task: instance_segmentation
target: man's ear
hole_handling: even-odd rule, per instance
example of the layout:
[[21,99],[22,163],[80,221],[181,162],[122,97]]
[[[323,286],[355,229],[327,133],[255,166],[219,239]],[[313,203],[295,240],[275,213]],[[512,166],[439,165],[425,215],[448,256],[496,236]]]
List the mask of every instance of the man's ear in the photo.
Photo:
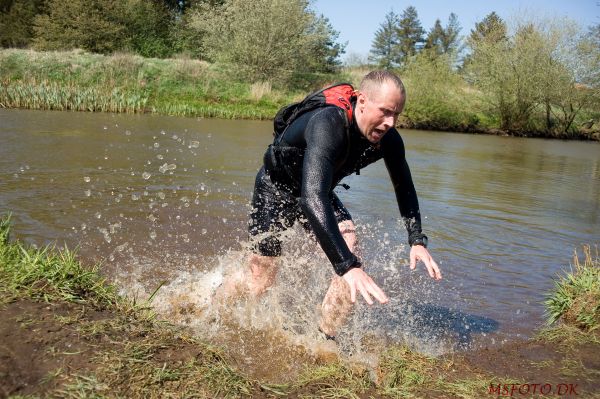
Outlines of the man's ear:
[[363,109],[366,102],[366,95],[362,92],[358,91],[357,94],[357,105],[358,105],[360,110],[362,110],[362,107]]

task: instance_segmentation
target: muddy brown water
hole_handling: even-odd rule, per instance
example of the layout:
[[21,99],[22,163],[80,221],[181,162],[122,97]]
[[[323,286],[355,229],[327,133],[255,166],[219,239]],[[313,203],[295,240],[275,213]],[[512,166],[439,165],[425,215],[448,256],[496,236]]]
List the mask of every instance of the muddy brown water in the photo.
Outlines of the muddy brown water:
[[[0,110],[0,213],[12,212],[14,236],[36,245],[55,243],[77,249],[84,262],[101,263],[101,270],[127,294],[145,298],[161,285],[155,304],[171,319],[217,335],[226,326],[241,348],[249,331],[280,330],[290,338],[290,349],[307,342],[303,337],[312,336],[318,314],[316,309],[325,290],[331,266],[299,229],[292,229],[277,284],[258,304],[237,304],[227,311],[241,325],[240,334],[201,307],[211,287],[219,283],[224,271],[243,268],[247,217],[255,173],[271,136],[271,122],[214,120],[155,116]],[[408,270],[406,235],[382,161],[345,180],[351,189],[337,192],[357,222],[365,264],[391,298],[389,305],[369,307],[360,303],[340,337],[353,352],[367,339],[410,343],[419,349],[433,354],[499,343],[528,335],[543,322],[543,301],[557,273],[568,269],[574,250],[582,244],[597,244],[600,240],[600,143],[487,136],[403,130],[407,156],[419,196],[425,232],[430,236],[430,251],[442,268],[444,280],[438,283],[429,280],[421,266],[415,272]],[[247,359],[254,358],[247,347]]]

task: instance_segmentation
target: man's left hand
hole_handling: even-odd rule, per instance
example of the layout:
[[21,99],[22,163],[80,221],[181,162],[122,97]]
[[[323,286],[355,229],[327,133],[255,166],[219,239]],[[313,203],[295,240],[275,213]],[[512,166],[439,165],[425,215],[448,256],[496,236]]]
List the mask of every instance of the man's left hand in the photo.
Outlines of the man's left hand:
[[437,264],[431,256],[428,251],[424,246],[420,245],[415,245],[411,247],[410,254],[410,267],[413,271],[416,267],[417,261],[422,261],[425,265],[430,276],[436,280],[441,280],[442,276],[439,268]]

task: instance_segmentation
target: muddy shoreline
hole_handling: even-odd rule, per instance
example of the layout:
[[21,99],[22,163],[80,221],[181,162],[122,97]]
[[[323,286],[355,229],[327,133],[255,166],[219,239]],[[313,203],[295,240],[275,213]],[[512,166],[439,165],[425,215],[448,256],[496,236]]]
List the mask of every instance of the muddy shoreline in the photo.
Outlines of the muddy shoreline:
[[[29,395],[40,396],[74,393],[87,383],[92,391],[109,397],[121,395],[136,397],[140,392],[130,390],[131,381],[127,378],[109,380],[104,369],[107,354],[126,351],[133,346],[143,342],[148,332],[116,328],[120,315],[109,309],[96,309],[88,305],[59,301],[48,302],[22,298],[0,306],[0,339],[3,343],[0,349],[0,397],[23,396]],[[514,341],[498,347],[446,355],[428,362],[429,371],[455,386],[446,392],[431,389],[425,384],[415,383],[413,392],[417,397],[436,398],[504,396],[512,389],[514,397],[535,397],[534,392],[541,396],[568,397],[597,397],[600,392],[600,334],[595,339],[573,344],[565,337],[551,340],[536,338],[525,341]],[[168,344],[160,345],[145,355],[157,369],[186,364],[202,357],[203,348],[186,338],[188,333],[176,327]],[[367,372],[372,383],[359,397],[390,397],[378,389],[385,370],[361,370],[361,365],[348,365],[356,373]],[[263,382],[249,378],[251,382],[247,397],[267,397],[282,396],[269,391],[270,387],[290,382],[286,381]],[[320,396],[318,388],[310,384],[285,390],[283,397]],[[181,392],[166,379],[159,385],[152,385],[151,396],[161,397],[161,392]],[[339,360],[330,358],[317,358],[310,359],[310,368]],[[469,387],[470,381],[490,381],[485,386],[480,382],[478,388]],[[241,359],[229,358],[224,347],[225,357],[234,364],[242,364]],[[460,389],[470,389],[472,393],[462,397]],[[242,369],[237,370],[243,375],[252,374]],[[124,366],[115,363],[110,366],[118,368]],[[237,396],[225,394],[219,396]]]

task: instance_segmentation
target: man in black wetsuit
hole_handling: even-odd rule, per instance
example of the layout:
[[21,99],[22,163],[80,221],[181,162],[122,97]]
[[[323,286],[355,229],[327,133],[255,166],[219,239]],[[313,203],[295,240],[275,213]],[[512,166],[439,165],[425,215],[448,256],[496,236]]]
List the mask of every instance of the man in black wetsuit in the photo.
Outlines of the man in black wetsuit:
[[249,270],[241,272],[238,277],[227,282],[223,288],[229,296],[233,291],[243,290],[254,296],[260,295],[273,284],[277,270],[276,258],[281,254],[280,233],[298,221],[311,230],[333,266],[335,273],[322,305],[322,318],[319,328],[329,338],[334,337],[349,313],[358,291],[368,304],[373,304],[372,296],[381,303],[389,302],[387,296],[363,269],[357,251],[355,226],[349,213],[333,191],[341,179],[382,158],[385,162],[394,188],[400,212],[408,232],[410,251],[410,268],[415,269],[417,261],[422,261],[433,279],[441,279],[440,269],[427,250],[427,237],[422,233],[418,200],[406,160],[404,144],[394,125],[405,104],[405,88],[398,76],[386,71],[374,71],[364,77],[357,93],[352,120],[348,121],[343,109],[335,106],[326,106],[307,112],[294,121],[266,152],[263,165],[256,178],[249,234],[254,248],[249,261]]

